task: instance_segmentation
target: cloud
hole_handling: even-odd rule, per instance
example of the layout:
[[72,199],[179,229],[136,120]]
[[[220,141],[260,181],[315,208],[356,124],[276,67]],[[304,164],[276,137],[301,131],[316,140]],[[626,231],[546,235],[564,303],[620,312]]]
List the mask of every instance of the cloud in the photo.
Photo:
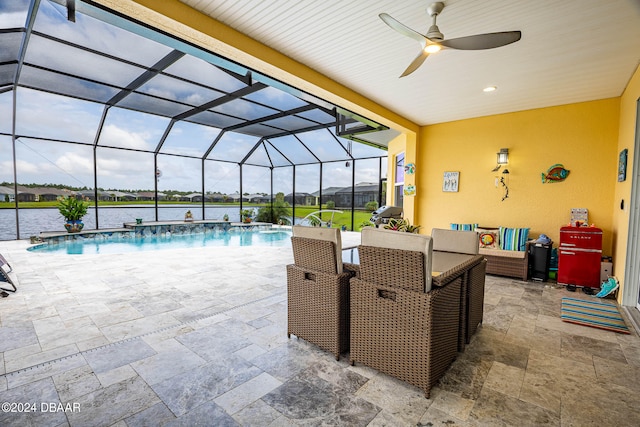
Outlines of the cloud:
[[[16,2],[7,1],[0,5],[0,28],[11,28],[24,27],[26,20],[26,7],[16,4],[10,5]],[[7,9],[14,9],[8,11]]]
[[36,163],[24,161],[25,160],[16,160],[16,164],[19,174],[33,174],[40,173],[42,168],[42,165],[37,165]]
[[154,171],[153,166],[153,155],[151,154],[103,148],[98,150],[97,155],[97,166],[99,178],[99,186],[113,188],[153,188]]
[[163,98],[186,103],[193,106],[198,106],[221,96],[221,94],[174,78],[163,75],[158,75],[139,88],[139,91],[145,93]]
[[37,137],[41,137],[88,143],[92,143],[96,133],[103,108],[101,105],[94,103],[23,88],[19,88],[17,94],[17,134]]
[[[43,141],[21,138],[16,141],[16,162],[18,182],[23,183],[33,183],[42,184],[47,183],[64,184],[79,187],[85,186],[91,187],[93,183],[92,151],[91,147],[83,145],[58,143],[47,141]],[[8,170],[12,173],[13,167],[9,166]]]
[[240,162],[253,146],[260,140],[257,137],[240,134],[239,133],[227,132],[218,142],[211,152],[209,158],[214,159],[234,161]]
[[99,141],[99,145],[121,147],[144,150],[151,150],[151,144],[146,140],[150,135],[147,133],[141,133],[128,131],[114,124],[104,125]]
[[80,174],[84,174],[93,175],[93,163],[92,159],[81,156],[75,153],[67,153],[55,161],[55,165],[59,168],[66,171]]

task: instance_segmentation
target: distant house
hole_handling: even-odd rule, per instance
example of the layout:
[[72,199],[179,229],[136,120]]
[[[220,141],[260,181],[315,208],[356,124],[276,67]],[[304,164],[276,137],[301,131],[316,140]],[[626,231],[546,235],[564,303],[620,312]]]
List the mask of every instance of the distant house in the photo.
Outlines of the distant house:
[[137,198],[136,194],[126,193],[114,190],[107,190],[106,193],[108,193],[111,201],[118,201],[129,200],[127,201],[136,200]]
[[29,189],[34,195],[34,201],[56,201],[58,197],[63,196],[68,196],[73,195],[76,193],[66,189],[61,189],[50,187],[37,187]]
[[[84,190],[77,193],[79,195],[86,199],[93,201],[95,201],[95,192],[92,190]],[[101,201],[107,201],[111,200],[111,196],[109,192],[102,191],[98,191],[98,200]]]
[[155,192],[137,192],[138,200],[147,201],[151,201],[155,200]]
[[293,193],[290,193],[284,196],[284,200],[291,205],[295,204],[296,205],[300,205],[311,206],[315,204],[316,200],[316,196],[308,193],[300,192],[295,192],[295,197]]
[[[256,202],[261,203],[271,203],[272,199],[272,196],[268,195],[260,195],[256,198]],[[273,198],[274,202],[276,198],[274,194]]]
[[[18,201],[23,202],[55,201],[60,197],[79,196],[85,198],[93,199],[94,195],[93,191],[86,190],[84,191],[76,191],[65,188],[61,189],[53,187],[28,187],[20,185],[17,186],[18,194]],[[3,200],[3,195],[7,190],[12,202],[13,200],[13,188],[1,187],[6,190],[0,190],[0,200]]]
[[202,202],[203,200],[203,195],[200,193],[190,193],[192,194],[188,194],[181,197],[181,200],[185,200],[192,202]]
[[212,194],[207,194],[206,197],[207,201],[218,203],[225,202],[228,198],[229,197],[225,194],[217,193],[210,193]]
[[[353,206],[357,208],[364,208],[368,202],[373,201],[379,202],[379,183],[370,183],[364,182],[356,184],[353,192],[354,198],[354,202]],[[335,201],[337,207],[346,207],[351,206],[352,187],[345,187],[335,193],[336,200]]]
[[85,190],[75,193],[85,199],[87,199],[93,201],[95,200],[95,192],[91,190]]
[[251,194],[247,196],[247,201],[253,203],[268,203],[271,201],[271,197],[269,195],[257,194]]
[[247,195],[242,195],[242,196],[238,193],[235,193],[228,195],[228,201],[238,202],[241,200],[244,202],[248,202],[249,200]]
[[23,186],[18,185],[17,188],[17,197],[19,202],[31,202],[36,201],[36,193],[31,188]]
[[14,189],[9,187],[0,186],[0,201],[7,202],[15,202],[15,196]]
[[[155,196],[155,192],[149,191],[145,192],[140,192],[136,193],[137,197],[138,200],[151,201],[155,200],[156,194]],[[166,194],[158,191],[157,196],[158,200],[165,200],[166,198]]]
[[336,202],[336,192],[343,189],[343,187],[330,187],[322,189],[321,193],[322,201],[318,200],[320,196],[320,191],[317,191],[311,194],[316,198],[315,205],[325,204],[330,201]]
[[58,196],[75,194],[68,190],[63,190],[51,187],[29,187],[18,185],[17,188],[19,202],[55,201]]

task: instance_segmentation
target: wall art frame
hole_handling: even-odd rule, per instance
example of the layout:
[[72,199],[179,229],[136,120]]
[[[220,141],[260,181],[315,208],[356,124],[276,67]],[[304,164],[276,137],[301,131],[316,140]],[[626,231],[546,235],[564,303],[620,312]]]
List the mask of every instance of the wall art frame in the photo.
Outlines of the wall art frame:
[[618,175],[618,182],[624,182],[626,179],[627,160],[628,156],[628,148],[627,150],[626,148],[621,151],[619,156]]
[[443,181],[442,192],[458,192],[459,184],[459,179],[460,171],[446,171],[443,175]]

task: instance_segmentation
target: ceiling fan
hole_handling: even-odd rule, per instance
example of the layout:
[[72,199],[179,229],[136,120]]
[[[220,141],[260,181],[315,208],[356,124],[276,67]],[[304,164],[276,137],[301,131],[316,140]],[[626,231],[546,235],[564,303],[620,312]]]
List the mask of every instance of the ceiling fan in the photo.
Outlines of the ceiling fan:
[[386,13],[381,13],[379,16],[387,25],[402,35],[409,37],[419,42],[421,46],[421,50],[418,56],[413,60],[409,66],[400,77],[406,76],[417,70],[431,53],[435,53],[439,51],[443,48],[449,48],[463,50],[477,50],[490,49],[510,44],[520,40],[521,36],[521,31],[512,31],[481,34],[446,40],[436,24],[436,18],[441,13],[445,6],[443,2],[434,2],[427,9],[427,13],[432,17],[432,24],[425,36],[404,25]]

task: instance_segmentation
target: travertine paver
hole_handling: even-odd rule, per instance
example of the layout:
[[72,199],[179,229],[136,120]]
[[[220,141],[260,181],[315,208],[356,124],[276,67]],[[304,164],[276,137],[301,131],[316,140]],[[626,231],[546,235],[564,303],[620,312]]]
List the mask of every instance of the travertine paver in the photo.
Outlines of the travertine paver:
[[[361,365],[350,366],[347,353],[339,360],[298,338],[286,338],[286,264],[293,262],[290,248],[220,247],[106,255],[66,256],[26,252],[27,242],[0,242],[0,252],[10,260],[19,280],[19,292],[0,300],[0,402],[34,403],[48,412],[0,412],[1,426],[117,425],[122,426],[165,425],[289,425],[293,424],[384,425],[512,425],[535,424],[566,425],[640,425],[640,341],[637,335],[625,335],[563,323],[559,317],[560,299],[565,295],[588,298],[555,286],[487,276],[484,324],[426,400],[420,390]],[[360,235],[348,233],[342,238],[346,245],[357,244]]]

